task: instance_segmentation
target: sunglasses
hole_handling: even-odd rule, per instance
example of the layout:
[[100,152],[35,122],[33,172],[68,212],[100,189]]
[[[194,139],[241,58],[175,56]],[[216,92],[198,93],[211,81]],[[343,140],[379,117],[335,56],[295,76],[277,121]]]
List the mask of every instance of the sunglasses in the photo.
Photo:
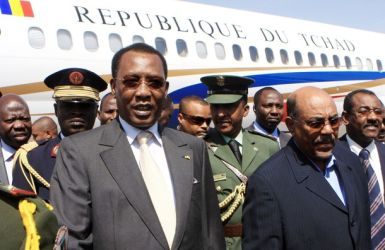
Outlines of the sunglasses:
[[114,78],[115,81],[119,81],[126,87],[131,89],[135,89],[139,87],[139,86],[142,82],[146,85],[151,89],[159,89],[165,86],[166,82],[164,79],[156,78],[151,79],[147,79],[144,81],[135,77],[131,78],[127,77],[129,78],[118,79],[120,78]]
[[205,124],[210,125],[212,118],[206,118],[199,116],[195,116],[189,115],[185,113],[181,113],[183,116],[185,118],[191,123],[195,125],[199,125],[199,126],[203,124],[203,123],[207,123]]
[[304,121],[304,123],[313,129],[320,130],[321,130],[328,122],[332,129],[336,129],[339,127],[341,119],[337,116],[327,119],[323,118],[314,118]]

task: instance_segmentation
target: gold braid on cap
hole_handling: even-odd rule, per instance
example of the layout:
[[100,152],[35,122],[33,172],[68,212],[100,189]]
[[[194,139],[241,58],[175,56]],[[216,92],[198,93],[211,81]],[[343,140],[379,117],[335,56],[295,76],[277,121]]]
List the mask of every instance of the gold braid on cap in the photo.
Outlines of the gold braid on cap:
[[99,92],[97,89],[87,86],[83,86],[65,85],[61,85],[63,86],[58,86],[54,88],[54,91],[53,98],[58,99],[64,99],[70,97],[89,98],[98,101],[100,100],[99,96]]

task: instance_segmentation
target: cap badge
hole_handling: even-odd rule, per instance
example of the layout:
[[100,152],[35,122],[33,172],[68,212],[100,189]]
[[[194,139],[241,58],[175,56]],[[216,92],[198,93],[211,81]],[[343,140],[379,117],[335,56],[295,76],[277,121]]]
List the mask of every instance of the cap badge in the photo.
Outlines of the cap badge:
[[70,82],[75,85],[79,85],[83,82],[84,78],[83,74],[77,71],[73,71],[75,72],[70,73],[69,78]]
[[217,76],[217,85],[221,87],[223,87],[225,84],[225,78],[222,76]]

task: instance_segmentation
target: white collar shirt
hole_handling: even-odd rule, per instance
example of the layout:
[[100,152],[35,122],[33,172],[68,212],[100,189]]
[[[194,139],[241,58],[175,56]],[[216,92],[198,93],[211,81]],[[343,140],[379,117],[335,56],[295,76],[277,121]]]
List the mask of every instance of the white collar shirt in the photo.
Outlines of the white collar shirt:
[[[152,133],[153,135],[149,141],[148,144],[149,149],[152,153],[154,162],[155,162],[159,168],[170,191],[173,195],[172,196],[175,203],[175,197],[173,189],[172,180],[165,153],[161,137],[158,131],[158,123],[156,122],[155,124],[146,130]],[[141,170],[139,162],[140,156],[140,147],[138,142],[136,138],[139,133],[143,131],[143,130],[136,128],[129,124],[123,119],[119,115],[119,120],[125,132],[126,136],[136,160],[139,170]]]
[[[379,156],[377,148],[375,144],[374,140],[365,148],[370,152],[369,161],[376,175],[377,179],[378,180],[383,200],[384,198],[384,187],[383,178]],[[347,135],[346,134],[347,141],[352,152],[354,153],[358,156],[360,152],[363,148],[354,141]]]

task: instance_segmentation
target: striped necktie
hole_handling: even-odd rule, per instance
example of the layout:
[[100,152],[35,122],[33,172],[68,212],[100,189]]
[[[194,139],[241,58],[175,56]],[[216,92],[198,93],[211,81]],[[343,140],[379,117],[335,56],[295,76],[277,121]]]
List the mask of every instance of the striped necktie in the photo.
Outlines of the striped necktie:
[[370,163],[369,158],[369,151],[365,149],[362,149],[359,156],[362,161],[363,166],[368,180],[368,186],[370,206],[371,230],[371,235],[372,249],[385,249],[385,209],[377,177]]

